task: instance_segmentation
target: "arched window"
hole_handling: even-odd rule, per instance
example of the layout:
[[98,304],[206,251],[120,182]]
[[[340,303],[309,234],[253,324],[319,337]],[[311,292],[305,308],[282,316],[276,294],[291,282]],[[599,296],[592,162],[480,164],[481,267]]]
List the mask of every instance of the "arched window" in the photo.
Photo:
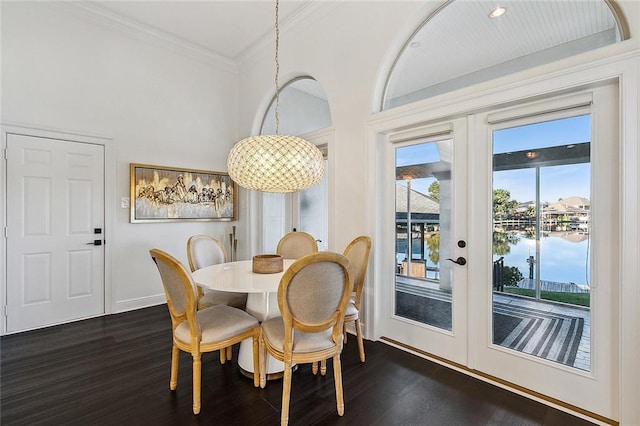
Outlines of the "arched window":
[[527,69],[618,42],[629,38],[628,27],[612,0],[573,0],[559,1],[485,0],[473,1],[449,0],[425,19],[403,46],[392,66],[384,90],[381,110],[388,109],[413,102]]

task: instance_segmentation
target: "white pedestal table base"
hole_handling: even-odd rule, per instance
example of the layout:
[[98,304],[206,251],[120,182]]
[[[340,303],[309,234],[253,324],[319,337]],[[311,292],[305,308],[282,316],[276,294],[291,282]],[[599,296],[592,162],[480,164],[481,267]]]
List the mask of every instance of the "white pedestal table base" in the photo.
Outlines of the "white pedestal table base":
[[[280,313],[277,301],[277,293],[249,293],[247,300],[246,311],[261,322],[267,319],[280,316]],[[253,344],[252,339],[247,339],[241,342],[238,359],[238,365],[245,372],[252,375],[254,371],[253,364]],[[266,368],[267,379],[270,375],[274,378],[280,376],[284,370],[284,363],[275,359],[267,353]]]

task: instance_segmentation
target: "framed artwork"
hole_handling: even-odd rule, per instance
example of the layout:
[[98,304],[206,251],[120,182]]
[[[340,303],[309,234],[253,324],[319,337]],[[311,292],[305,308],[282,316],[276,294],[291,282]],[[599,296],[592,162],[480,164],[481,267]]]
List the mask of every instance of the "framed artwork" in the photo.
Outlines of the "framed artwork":
[[237,217],[237,185],[231,179],[228,173],[130,163],[130,223],[147,222],[202,221],[235,221]]

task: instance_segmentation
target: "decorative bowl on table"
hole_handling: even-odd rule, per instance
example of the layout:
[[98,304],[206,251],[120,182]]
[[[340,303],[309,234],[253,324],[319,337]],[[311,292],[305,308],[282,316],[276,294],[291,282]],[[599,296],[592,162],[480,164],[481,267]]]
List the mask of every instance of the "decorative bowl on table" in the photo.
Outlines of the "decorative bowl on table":
[[283,271],[283,256],[276,254],[262,254],[253,256],[252,266],[252,270],[254,273],[267,274],[274,273],[278,273]]

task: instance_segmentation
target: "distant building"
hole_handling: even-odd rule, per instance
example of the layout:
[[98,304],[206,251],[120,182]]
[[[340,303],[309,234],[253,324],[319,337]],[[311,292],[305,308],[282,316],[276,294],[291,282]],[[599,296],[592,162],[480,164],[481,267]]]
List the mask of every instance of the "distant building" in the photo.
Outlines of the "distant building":
[[[412,232],[412,259],[424,261],[425,257],[424,241],[426,235],[439,231],[440,213],[440,205],[438,200],[420,192],[412,189],[410,195],[411,226]],[[396,239],[397,245],[396,250],[399,262],[407,256],[407,215],[408,187],[400,183],[396,183]]]
[[548,203],[542,206],[541,213],[541,220],[544,225],[556,228],[559,226],[574,230],[587,230],[590,217],[590,201],[584,197],[572,196],[554,203]]

